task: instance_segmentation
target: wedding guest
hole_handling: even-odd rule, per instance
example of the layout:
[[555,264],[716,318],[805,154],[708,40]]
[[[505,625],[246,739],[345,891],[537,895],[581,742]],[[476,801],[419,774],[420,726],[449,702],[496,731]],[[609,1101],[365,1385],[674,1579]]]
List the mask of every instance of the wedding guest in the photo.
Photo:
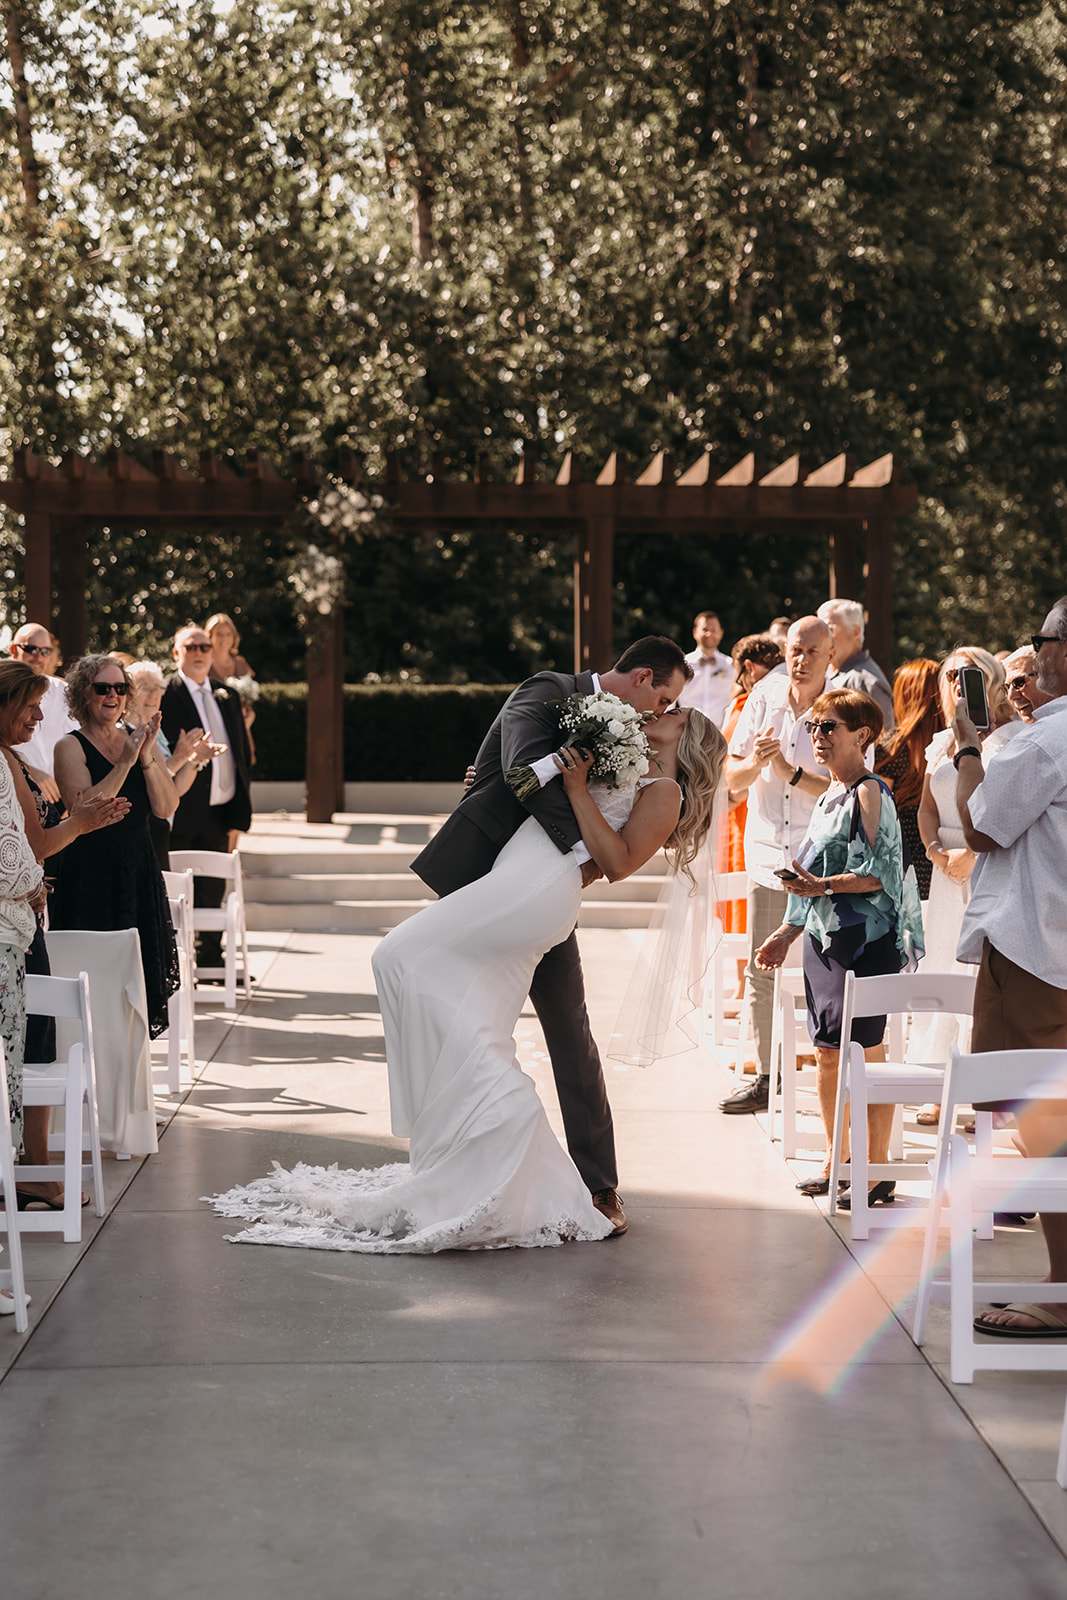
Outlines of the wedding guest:
[[54,648],[52,636],[44,626],[29,622],[15,633],[10,648],[11,657],[27,665],[43,679],[45,687],[41,703],[42,716],[31,737],[17,752],[30,771],[45,797],[52,802],[59,802],[59,791],[54,776],[54,750],[58,740],[75,727],[67,708],[64,680],[47,675]]
[[789,618],[780,616],[773,619],[766,630],[767,636],[775,642],[784,653],[786,646],[788,633],[791,623]]
[[834,651],[834,671],[833,688],[855,688],[874,699],[882,713],[885,732],[891,732],[894,725],[892,689],[884,672],[864,647],[864,608],[856,601],[844,599],[833,599],[822,603],[817,614],[832,631]]
[[[126,800],[96,797],[77,801],[66,820],[61,820],[61,807],[46,799],[15,749],[30,738],[43,717],[40,703],[46,691],[44,680],[22,661],[0,661],[0,750],[11,772],[29,846],[38,862],[57,857],[74,838],[121,820],[129,808]],[[50,1107],[32,1106],[24,1108],[24,1162],[35,1167],[49,1165],[48,1139]],[[53,1019],[31,1015],[27,1019],[25,1059],[37,1065],[55,1061],[55,1025]],[[18,1187],[20,1209],[61,1209],[63,1189],[61,1184],[31,1182]],[[27,974],[49,976],[50,970],[43,928],[43,914],[38,912],[36,932],[24,959]]]
[[[991,763],[984,763],[978,735],[960,700],[955,713],[957,800],[967,846],[978,856],[972,897],[965,913],[958,953],[965,962],[978,962],[971,1047],[976,1052],[1030,1049],[1067,1050],[1067,971],[1064,964],[1063,933],[1067,921],[1067,725],[1067,595],[1053,606],[1032,642],[1038,665],[1036,685],[1049,699],[1035,710],[1035,719]],[[1015,1303],[979,1314],[974,1325],[980,1332],[1013,1339],[1067,1337],[1064,1303]],[[1067,1117],[1045,1105],[1020,1119],[1017,1137],[1024,1155],[1036,1160],[1067,1150]],[[1041,1213],[1041,1222],[1049,1255],[1049,1280],[1058,1284],[1067,1280],[1067,1214]]]
[[94,838],[79,838],[69,846],[49,908],[52,928],[109,930],[136,927],[139,934],[151,1037],[158,1037],[168,1026],[167,1004],[179,981],[176,943],[163,882],[148,828],[148,816],[166,817],[174,812],[179,799],[155,742],[159,716],[130,726],[123,720],[129,688],[123,668],[108,655],[85,656],[68,671],[67,698],[79,729],[60,741],[56,749],[56,773],[64,801],[70,808],[79,798],[124,796],[131,808],[121,822]]
[[1037,658],[1032,646],[1026,645],[1007,655],[1002,662],[1005,671],[1007,696],[1017,714],[1024,723],[1033,723],[1036,719],[1034,713],[1041,706],[1049,703],[1052,697],[1045,693],[1037,684]]
[[919,829],[918,812],[926,770],[926,751],[934,737],[945,726],[938,688],[938,662],[928,658],[919,658],[902,664],[895,675],[893,685],[895,730],[879,744],[874,770],[891,788],[904,840],[915,868],[921,901],[928,899],[933,868],[925,850]]
[[[819,1103],[827,1141],[827,1164],[822,1176],[796,1185],[806,1195],[826,1195],[829,1187],[829,1153],[833,1133],[840,1051],[850,1043],[841,1039],[845,979],[849,970],[859,977],[893,974],[923,955],[921,912],[914,872],[905,866],[900,828],[889,787],[866,769],[866,752],[881,730],[881,711],[873,698],[853,689],[834,689],[813,701],[807,723],[817,759],[833,780],[816,803],[805,839],[791,866],[797,877],[789,881],[788,909],[782,922],[755,954],[757,964],[768,972],[781,965],[793,940],[804,934],[803,961],[809,1032],[815,1049]],[[868,1109],[868,1150],[872,1165],[888,1161],[893,1106],[872,1104]],[[885,1016],[854,1019],[850,1033],[870,1061],[884,1060]],[[895,1183],[880,1180],[869,1187],[868,1203],[889,1203],[895,1198]],[[848,1192],[837,1203],[849,1209]]]
[[[918,811],[918,823],[923,847],[933,867],[926,917],[928,970],[943,972],[967,972],[973,968],[956,960],[961,924],[970,895],[970,880],[975,864],[975,853],[967,847],[956,799],[956,734],[952,725],[961,666],[978,666],[985,680],[991,725],[980,737],[981,758],[985,764],[1025,727],[1016,717],[1006,692],[1003,666],[982,647],[959,647],[946,658],[938,672],[938,690],[945,729],[934,738],[926,752],[927,766]],[[916,1019],[909,1042],[907,1060],[917,1063],[947,1064],[952,1046],[961,1044],[961,1019],[949,1013],[934,1013]],[[921,1125],[936,1126],[940,1113],[939,1104],[928,1103],[916,1115]]]
[[[733,697],[728,708],[722,730],[727,741],[731,739],[753,686],[770,672],[782,665],[783,657],[777,645],[765,635],[752,634],[744,637],[735,644],[732,653],[734,676]],[[745,870],[744,839],[748,807],[746,790],[730,797],[723,869],[728,872]],[[724,932],[746,932],[746,902],[736,901],[724,905],[721,917]]]
[[[162,700],[162,728],[173,749],[183,730],[201,729],[220,751],[197,774],[180,803],[172,825],[171,847],[176,850],[199,849],[230,853],[240,832],[247,830],[251,823],[250,770],[248,743],[238,695],[228,686],[209,682],[213,646],[206,630],[191,624],[179,629],[175,637],[174,654],[178,669],[168,681]],[[198,966],[222,966],[222,935],[218,932],[203,932],[198,937]],[[221,904],[226,881],[197,877],[195,884],[196,905],[215,908]]]
[[730,741],[726,777],[731,795],[748,790],[749,802],[744,844],[750,888],[747,916],[750,950],[746,976],[752,995],[752,1012],[759,1064],[757,1080],[721,1101],[720,1109],[730,1116],[766,1110],[769,1102],[774,981],[770,973],[755,962],[756,951],[783,919],[787,898],[777,874],[801,848],[816,802],[829,783],[829,774],[816,760],[805,719],[814,701],[826,688],[831,666],[832,642],[828,625],[811,615],[790,626],[786,649],[787,676],[772,671],[753,688]]
[[[43,870],[30,848],[11,772],[6,761],[0,761],[0,1038],[4,1047],[12,1142],[18,1154],[24,1150],[22,1094],[26,1022],[25,999],[25,956],[36,932],[36,911],[44,906]],[[0,1314],[10,1314],[15,1309],[12,1295],[0,1290]]]
[[[181,731],[173,752],[161,726],[156,735],[156,744],[179,797],[186,793],[195,780],[198,771],[220,751],[200,728]],[[127,720],[133,724],[153,719],[159,714],[166,681],[161,670],[154,662],[138,661],[127,668],[127,680],[130,686],[126,712]],[[149,830],[161,870],[169,870],[169,848],[172,818],[159,818],[154,813],[149,815]]]
[[255,676],[253,669],[239,652],[240,646],[240,636],[231,617],[223,613],[216,613],[208,619],[204,629],[212,645],[210,676],[220,682],[233,678]]
[[686,684],[679,699],[679,704],[690,706],[699,710],[718,726],[722,725],[732,694],[733,669],[731,659],[717,648],[723,637],[723,629],[717,614],[712,611],[701,611],[694,620],[693,632],[696,648],[687,654],[686,660],[693,669],[693,676]]

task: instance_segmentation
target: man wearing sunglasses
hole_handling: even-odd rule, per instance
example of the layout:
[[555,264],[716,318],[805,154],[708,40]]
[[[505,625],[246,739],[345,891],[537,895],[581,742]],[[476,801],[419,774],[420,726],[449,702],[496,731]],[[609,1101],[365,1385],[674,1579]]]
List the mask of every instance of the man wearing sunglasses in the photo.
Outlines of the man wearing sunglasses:
[[1035,723],[1034,711],[1039,707],[1049,703],[1052,697],[1037,686],[1037,657],[1031,645],[1025,645],[1008,655],[1002,662],[1006,676],[1006,691],[1009,700],[1023,722]]
[[[983,771],[979,737],[960,700],[955,714],[957,797],[966,843],[978,855],[957,951],[959,961],[978,963],[971,1048],[976,1052],[1035,1049],[1067,1051],[1067,621],[1067,595],[1055,604],[1032,643],[1038,689],[1045,702],[1034,707],[1031,725],[1004,747]],[[1067,1303],[1049,1303],[1019,1303],[981,1313],[974,1323],[980,1332],[1013,1339],[1067,1337]],[[1036,1159],[1067,1153],[1067,1114],[1061,1109],[1029,1113],[1020,1123],[1017,1137],[1027,1156]],[[1049,1281],[1067,1283],[1067,1214],[1043,1213],[1041,1219],[1050,1258]]]
[[30,740],[13,748],[15,753],[26,765],[45,798],[54,803],[60,803],[60,793],[54,777],[54,749],[60,738],[76,729],[79,724],[70,716],[66,699],[66,687],[62,679],[49,676],[47,669],[54,657],[54,645],[49,631],[41,624],[27,623],[15,633],[10,646],[11,657],[22,661],[47,682],[45,692],[39,704],[43,715]]
[[[177,668],[164,691],[161,705],[163,734],[173,749],[183,731],[198,728],[223,750],[203,768],[182,798],[173,821],[171,843],[176,851],[196,849],[229,852],[232,833],[247,831],[251,821],[249,745],[238,693],[211,683],[209,678],[213,648],[207,632],[192,624],[177,631],[173,651]],[[198,934],[198,965],[214,967],[222,966],[222,933],[209,931]],[[197,878],[194,887],[197,905],[215,908],[221,904],[225,880]]]

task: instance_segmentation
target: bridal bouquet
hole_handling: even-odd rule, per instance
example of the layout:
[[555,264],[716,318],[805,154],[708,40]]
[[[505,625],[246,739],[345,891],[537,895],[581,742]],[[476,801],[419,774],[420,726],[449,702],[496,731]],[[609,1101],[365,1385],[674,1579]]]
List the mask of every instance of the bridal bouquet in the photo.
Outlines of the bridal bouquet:
[[[649,716],[613,695],[602,691],[591,695],[574,694],[565,699],[549,703],[560,712],[561,743],[581,748],[594,757],[589,777],[611,788],[630,788],[649,771],[649,745],[641,727]],[[505,775],[507,783],[520,801],[525,801],[540,788],[538,777],[528,765],[509,768]]]

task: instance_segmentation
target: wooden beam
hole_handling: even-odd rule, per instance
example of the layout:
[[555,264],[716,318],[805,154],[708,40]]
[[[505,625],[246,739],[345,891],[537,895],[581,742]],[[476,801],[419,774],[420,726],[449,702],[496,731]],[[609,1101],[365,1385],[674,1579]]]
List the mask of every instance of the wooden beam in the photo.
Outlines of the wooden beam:
[[87,562],[87,535],[85,523],[80,519],[59,519],[56,528],[56,541],[58,549],[58,624],[57,631],[65,658],[72,659],[85,654],[88,646],[87,623],[88,585]]
[[344,780],[343,741],[343,611],[338,603],[327,617],[315,620],[307,654],[307,684],[306,813],[308,822],[321,823],[331,821],[335,811],[343,809]]
[[25,605],[24,621],[38,623],[51,631],[53,623],[53,607],[51,574],[52,558],[52,518],[47,512],[33,511],[25,515],[24,587]]
[[841,527],[832,529],[829,536],[830,548],[830,573],[829,594],[831,599],[857,599],[859,592],[859,555],[857,531],[851,528]]
[[578,543],[582,559],[576,560],[575,583],[576,634],[575,638],[577,671],[606,670],[614,661],[612,617],[614,518],[608,514],[588,518]]
[[865,643],[874,659],[891,678],[894,666],[892,603],[893,523],[889,517],[872,518],[868,523],[866,533],[865,597],[867,616]]

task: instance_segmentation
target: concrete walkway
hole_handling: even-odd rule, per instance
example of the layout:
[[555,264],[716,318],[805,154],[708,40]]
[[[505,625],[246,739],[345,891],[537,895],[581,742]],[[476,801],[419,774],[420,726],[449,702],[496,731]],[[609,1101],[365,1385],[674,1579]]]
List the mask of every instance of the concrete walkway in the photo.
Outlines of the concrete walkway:
[[[1052,1479],[1065,1385],[1057,1375],[981,1375],[966,1393],[943,1382],[946,1312],[937,1308],[928,1364],[888,1307],[906,1287],[907,1263],[871,1252],[873,1277],[855,1272],[854,1258],[751,1118],[725,1119],[715,1109],[725,1081],[694,1056],[610,1078],[631,1231],[624,1239],[554,1250],[390,1259],[238,1246],[200,1198],[284,1162],[378,1164],[401,1148],[389,1134],[381,1033],[369,964],[373,936],[297,934],[255,939],[259,989],[235,1022],[204,1024],[212,1060],[83,1253],[40,1238],[28,1244],[34,1323],[25,1341],[0,1322],[0,1351],[18,1354],[0,1386],[0,1583],[10,1600],[92,1592],[157,1600],[547,1600],[769,1600],[890,1600],[936,1593],[940,1600],[1060,1596],[1067,1590],[1067,1498]],[[625,932],[591,929],[582,936],[595,1028],[607,1036],[635,944]],[[533,1015],[521,1022],[523,1059],[555,1111]],[[823,1307],[814,1349],[792,1341],[814,1305]],[[1003,1243],[1018,1264],[1038,1247],[1028,1234]]]

